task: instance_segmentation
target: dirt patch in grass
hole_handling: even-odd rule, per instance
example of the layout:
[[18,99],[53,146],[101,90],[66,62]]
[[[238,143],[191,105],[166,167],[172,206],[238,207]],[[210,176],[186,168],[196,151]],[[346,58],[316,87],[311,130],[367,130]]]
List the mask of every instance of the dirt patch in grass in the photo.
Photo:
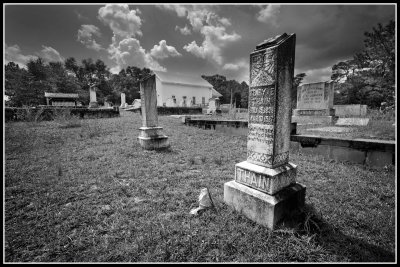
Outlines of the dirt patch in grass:
[[[298,166],[297,180],[306,186],[306,208],[302,214],[297,214],[273,231],[260,226],[234,211],[223,203],[223,184],[234,178],[234,165],[246,159],[246,137],[225,135],[218,132],[185,126],[177,119],[161,115],[158,120],[171,144],[171,149],[161,152],[142,150],[137,140],[142,119],[138,113],[121,112],[121,117],[115,118],[82,120],[82,127],[61,128],[54,122],[42,122],[28,126],[21,122],[5,124],[5,239],[5,262],[378,262],[395,261],[395,168],[369,168],[363,165],[345,164],[293,153],[290,160]],[[197,199],[201,188],[208,186],[218,212],[208,210],[198,217],[190,216],[189,211],[198,205]]]

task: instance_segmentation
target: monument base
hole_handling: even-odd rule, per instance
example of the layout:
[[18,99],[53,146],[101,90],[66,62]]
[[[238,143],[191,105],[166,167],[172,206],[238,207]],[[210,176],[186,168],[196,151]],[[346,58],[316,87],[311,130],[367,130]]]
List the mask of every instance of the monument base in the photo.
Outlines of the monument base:
[[266,226],[270,229],[274,229],[276,225],[286,217],[294,212],[299,210],[304,207],[306,187],[298,183],[293,184],[283,189],[274,195],[272,196],[234,181],[231,181],[224,184],[224,202],[256,223]]
[[251,163],[247,161],[243,161],[235,165],[235,181],[250,187],[268,194],[273,195],[280,191],[282,189],[290,185],[295,183],[296,173],[297,166],[290,162],[275,168],[269,168],[261,166]]
[[327,108],[329,109],[294,109],[293,112],[293,116],[334,116],[335,114],[335,109],[331,108]]
[[99,106],[100,105],[96,102],[90,102],[88,108],[98,108]]
[[333,124],[335,116],[292,116],[291,122],[293,123],[304,124]]
[[169,138],[165,135],[161,134],[162,127],[141,127],[140,129],[139,127],[140,133],[138,137],[141,147],[147,150],[159,150],[169,148],[170,146],[168,139]]

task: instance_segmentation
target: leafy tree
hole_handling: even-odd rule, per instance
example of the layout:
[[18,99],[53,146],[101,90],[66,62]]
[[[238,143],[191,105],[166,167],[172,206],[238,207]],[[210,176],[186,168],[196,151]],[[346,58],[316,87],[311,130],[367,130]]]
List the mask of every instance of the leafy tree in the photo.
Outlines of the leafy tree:
[[19,67],[15,62],[9,62],[5,67],[5,94],[10,98],[6,105],[19,107],[23,105],[27,105],[29,102],[29,82],[32,78],[28,71],[24,69]]
[[110,82],[112,89],[113,96],[109,96],[110,101],[114,103],[120,103],[120,94],[125,92],[126,98],[126,102],[129,103],[133,102],[134,99],[140,99],[140,80],[150,74],[151,70],[147,68],[139,68],[135,66],[129,66],[125,69],[123,69],[117,74],[112,75]]
[[381,102],[386,102],[390,105],[394,104],[395,78],[395,24],[392,19],[386,26],[382,26],[379,22],[377,28],[373,27],[372,32],[365,32],[364,49],[360,52],[355,54],[353,58],[345,61],[339,62],[332,67],[332,74],[331,79],[338,82],[337,90],[340,91],[335,94],[335,104],[366,104],[372,107],[379,107]]
[[65,67],[68,72],[76,78],[80,88],[78,91],[80,96],[80,100],[85,103],[89,103],[89,88],[92,86],[96,88],[97,99],[100,104],[104,102],[107,96],[112,93],[110,82],[110,78],[111,74],[103,61],[99,59],[94,62],[92,58],[84,59],[82,60],[80,66],[77,62],[74,57],[70,57],[65,60]]
[[50,77],[49,68],[40,57],[36,59],[31,59],[27,64],[28,71],[29,75],[27,76],[28,82],[28,86],[26,93],[27,101],[26,105],[32,105],[34,106],[44,104],[46,103],[44,95],[45,92],[55,92],[56,90],[55,86],[52,84],[48,78]]
[[248,92],[249,88],[246,82],[239,83],[235,80],[227,80],[226,77],[218,74],[210,76],[202,75],[201,77],[209,82],[213,87],[213,88],[223,95],[220,98],[220,102],[223,104],[230,104],[232,98],[232,104],[236,103],[236,107],[247,108],[248,104]]

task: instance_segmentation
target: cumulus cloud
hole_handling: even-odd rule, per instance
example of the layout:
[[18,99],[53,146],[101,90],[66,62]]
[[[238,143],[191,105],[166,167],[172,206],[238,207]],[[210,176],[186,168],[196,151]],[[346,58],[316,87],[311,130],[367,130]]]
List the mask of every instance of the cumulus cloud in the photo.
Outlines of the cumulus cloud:
[[58,51],[51,47],[46,46],[42,45],[43,49],[38,53],[41,58],[42,58],[47,62],[62,62],[64,61],[64,57],[62,57]]
[[175,11],[179,17],[185,17],[186,15],[187,10],[185,6],[181,5],[156,5],[158,8],[170,10]]
[[99,28],[94,25],[81,25],[81,29],[78,30],[78,35],[77,40],[86,46],[87,48],[92,49],[98,51],[102,49],[103,49],[94,39],[94,35],[99,37],[101,34]]
[[130,10],[128,4],[108,4],[104,7],[101,7],[98,12],[98,18],[103,22],[110,27],[114,34],[123,38],[135,37],[136,35],[141,36],[142,34],[141,29],[142,21],[139,16],[140,12],[138,9],[134,10]]
[[187,35],[191,34],[191,30],[189,29],[187,25],[184,25],[186,26],[182,28],[182,27],[177,26],[176,25],[175,30],[178,30],[182,33],[180,34]]
[[181,56],[181,55],[173,46],[169,46],[167,45],[165,40],[161,40],[159,43],[159,45],[153,45],[155,46],[151,49],[150,54],[152,57],[162,59],[169,57]]
[[80,13],[76,10],[74,10],[74,12],[77,16],[79,20],[88,20],[90,19]]
[[34,59],[38,57],[37,56],[31,55],[23,55],[20,48],[17,44],[10,46],[9,47],[6,43],[5,45],[5,49],[4,53],[5,59],[5,63],[8,64],[9,62],[13,62],[19,65],[20,67],[25,68],[26,68],[26,64],[30,59]]
[[280,5],[268,5],[266,6],[261,8],[257,15],[257,20],[261,22],[267,23],[271,23],[271,24],[276,26],[277,25],[277,21],[278,15],[280,11]]
[[46,62],[62,62],[64,61],[64,57],[62,57],[60,53],[55,49],[51,47],[42,45],[42,50],[38,52],[35,53],[35,55],[23,55],[23,54],[20,48],[17,44],[10,46],[9,47],[6,43],[5,46],[5,63],[8,64],[9,62],[13,62],[17,64],[21,67],[26,69],[26,65],[31,59],[34,60],[40,57]]
[[142,25],[142,21],[139,15],[141,14],[140,9],[130,10],[128,4],[108,4],[98,10],[98,17],[105,25],[109,26],[113,33],[112,41],[107,50],[111,59],[115,61],[116,65],[109,70],[113,73],[117,73],[121,70],[129,66],[145,67],[156,70],[166,71],[166,68],[160,65],[141,45],[139,40],[133,37],[138,36],[142,36],[141,25]]
[[232,25],[228,18],[222,17],[215,13],[212,6],[190,5],[160,5],[157,7],[175,11],[179,17],[186,17],[194,32],[198,32],[204,36],[203,42],[199,45],[194,41],[191,42],[183,47],[183,49],[199,58],[207,59],[208,61],[218,65],[222,65],[224,60],[222,56],[222,49],[231,43],[238,40],[242,37],[235,32],[227,33],[226,27]]
[[222,52],[222,48],[229,44],[229,43],[240,39],[242,37],[236,33],[228,34],[225,31],[225,27],[221,26],[204,26],[200,32],[204,35],[204,39],[200,47],[195,41],[193,41],[183,47],[186,51],[191,53],[196,56],[202,58],[207,59],[211,62],[217,63],[219,65],[223,65],[223,58],[221,54]]
[[241,58],[231,63],[227,63],[223,65],[222,69],[224,70],[224,74],[230,77],[235,77],[236,80],[240,82],[244,80],[247,84],[248,83],[249,73],[249,63],[247,59],[248,58]]
[[236,71],[242,68],[248,69],[249,67],[249,66],[248,62],[243,59],[243,60],[238,61],[234,63],[228,63],[224,64],[223,69],[228,70]]
[[127,38],[117,43],[116,43],[114,38],[113,42],[108,50],[110,54],[110,58],[114,60],[117,65],[110,69],[111,72],[116,73],[125,68],[129,66],[146,67],[151,69],[156,70],[166,71],[166,69],[159,64],[150,54],[146,53],[145,49],[141,47],[139,40],[132,38]]
[[330,80],[332,73],[332,66],[330,65],[325,67],[313,69],[307,69],[305,70],[299,69],[298,72],[296,68],[295,73],[295,74],[304,72],[305,74],[306,72],[306,76],[302,82],[303,84],[305,83],[309,83],[325,81],[330,81],[331,79]]

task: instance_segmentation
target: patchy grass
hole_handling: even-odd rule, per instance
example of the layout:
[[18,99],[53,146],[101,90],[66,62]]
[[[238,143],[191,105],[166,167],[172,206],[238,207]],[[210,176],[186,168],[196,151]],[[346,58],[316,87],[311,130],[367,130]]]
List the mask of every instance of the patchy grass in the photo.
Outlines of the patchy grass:
[[54,122],[58,124],[60,128],[72,128],[81,127],[81,121],[78,115],[75,115],[71,114],[71,110],[69,109],[55,109],[54,111],[53,118]]
[[[6,262],[395,262],[395,168],[374,169],[363,165],[345,164],[299,154],[291,154],[291,162],[298,165],[297,181],[306,185],[306,208],[302,214],[295,215],[272,232],[234,211],[223,202],[223,184],[234,178],[234,165],[246,159],[246,137],[226,136],[222,133],[185,126],[180,120],[165,116],[159,116],[159,123],[171,144],[171,149],[161,152],[142,150],[137,140],[141,120],[139,114],[122,111],[119,118],[81,120],[82,128],[59,128],[55,121],[41,122],[29,128],[24,122],[5,123],[5,232],[4,241]],[[198,205],[198,196],[202,187],[208,187],[217,210],[208,210],[198,217],[190,216],[189,211]]]

